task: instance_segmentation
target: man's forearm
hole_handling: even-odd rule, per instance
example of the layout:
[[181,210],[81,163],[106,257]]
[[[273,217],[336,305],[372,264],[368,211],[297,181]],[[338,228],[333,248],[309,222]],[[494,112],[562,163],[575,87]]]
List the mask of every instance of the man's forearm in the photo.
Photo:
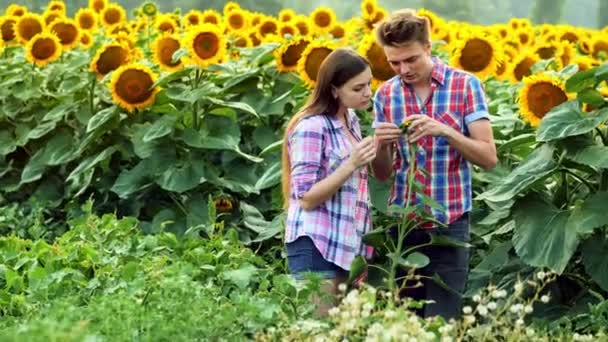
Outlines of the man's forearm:
[[386,180],[391,176],[392,170],[393,159],[392,150],[392,146],[389,144],[383,146],[379,146],[376,154],[376,158],[372,162],[372,166],[373,172],[376,178],[382,181]]
[[476,165],[481,167],[485,170],[490,170],[495,167],[497,162],[496,151],[494,143],[492,142],[469,138],[456,131],[452,131],[447,137],[449,144],[460,152],[465,159]]

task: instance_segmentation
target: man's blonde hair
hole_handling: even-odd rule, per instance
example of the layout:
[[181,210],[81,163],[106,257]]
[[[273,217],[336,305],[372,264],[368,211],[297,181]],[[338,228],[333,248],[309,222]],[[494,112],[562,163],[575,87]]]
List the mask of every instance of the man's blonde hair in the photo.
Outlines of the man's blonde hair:
[[416,11],[412,9],[402,9],[394,12],[380,23],[375,30],[377,42],[383,46],[389,46],[398,47],[406,45],[416,41],[424,45],[430,43],[430,23],[427,17],[417,15]]

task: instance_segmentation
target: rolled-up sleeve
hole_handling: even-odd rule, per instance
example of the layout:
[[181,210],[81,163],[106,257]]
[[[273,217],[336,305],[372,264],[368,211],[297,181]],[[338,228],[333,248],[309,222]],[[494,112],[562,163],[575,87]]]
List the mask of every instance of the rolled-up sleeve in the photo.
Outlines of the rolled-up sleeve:
[[322,162],[325,140],[324,136],[323,125],[318,121],[313,118],[309,118],[298,123],[289,138],[291,174],[291,192],[296,198],[301,199],[306,192],[316,183],[324,177],[324,171],[322,166]]
[[486,98],[484,90],[482,85],[478,78],[474,77],[470,77],[467,83],[466,96],[466,104],[464,121],[468,125],[473,122],[477,120],[484,119],[489,119],[489,112]]
[[373,100],[373,114],[374,116],[372,124],[372,128],[376,128],[377,127],[378,123],[387,121],[387,119],[384,112],[384,102],[383,95],[381,94],[379,90],[375,93]]

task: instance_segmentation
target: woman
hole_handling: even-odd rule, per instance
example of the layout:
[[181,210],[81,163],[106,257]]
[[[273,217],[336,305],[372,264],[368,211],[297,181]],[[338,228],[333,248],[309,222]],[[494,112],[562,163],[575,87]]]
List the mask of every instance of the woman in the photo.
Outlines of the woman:
[[[352,109],[363,109],[369,106],[372,93],[370,87],[372,76],[368,61],[350,49],[340,48],[329,54],[320,66],[315,87],[305,106],[290,120],[286,128],[283,149],[283,192],[287,214],[285,241],[290,271],[296,279],[301,280],[306,272],[314,272],[326,280],[321,291],[336,297],[338,285],[346,280],[353,259],[358,255],[371,258],[372,248],[362,244],[362,238],[371,228],[367,175],[367,165],[376,157],[373,137],[362,138],[358,118]],[[328,303],[319,303],[317,314],[325,315],[332,305]]]

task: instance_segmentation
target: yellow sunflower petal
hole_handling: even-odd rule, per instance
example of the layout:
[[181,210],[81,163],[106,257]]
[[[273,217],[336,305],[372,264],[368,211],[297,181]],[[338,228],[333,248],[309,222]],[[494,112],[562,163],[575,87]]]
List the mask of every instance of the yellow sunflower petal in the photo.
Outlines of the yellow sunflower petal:
[[77,11],[75,16],[75,20],[78,26],[81,30],[94,31],[97,29],[98,23],[98,16],[94,10],[87,8],[82,8]]
[[124,8],[119,5],[114,3],[110,3],[105,6],[101,12],[100,19],[101,23],[105,26],[112,26],[121,23],[126,20],[126,12]]
[[336,15],[332,9],[327,7],[317,7],[310,15],[309,17],[314,31],[319,34],[329,33],[333,27],[336,22]]
[[310,39],[303,37],[299,37],[294,39],[286,41],[283,41],[281,46],[274,50],[274,54],[277,65],[277,69],[281,72],[288,72],[297,70],[298,62],[302,56],[304,51],[310,42]]
[[73,48],[77,46],[79,42],[80,36],[80,31],[75,21],[71,19],[58,19],[51,23],[49,30],[59,38],[64,50],[68,50]]
[[365,36],[359,47],[358,52],[368,60],[370,64],[373,77],[380,81],[385,81],[395,76],[395,72],[387,61],[386,56],[382,47],[376,41],[374,34],[370,33]]
[[94,11],[99,14],[101,14],[102,10],[108,5],[108,1],[106,0],[89,0],[88,7]]
[[25,45],[32,37],[44,30],[45,25],[41,16],[37,14],[32,13],[28,13],[18,18],[14,26],[14,31],[18,42]]
[[43,67],[52,62],[56,61],[61,55],[62,51],[62,47],[58,37],[48,32],[43,32],[36,35],[29,40],[25,48],[26,52],[25,56],[28,61],[35,64],[40,67]]
[[319,41],[309,43],[302,54],[302,56],[298,62],[297,69],[301,79],[309,88],[313,88],[315,84],[320,66],[324,59],[336,48],[334,44]]
[[98,78],[101,78],[110,72],[115,70],[119,67],[128,63],[129,61],[130,52],[128,48],[122,44],[118,43],[107,43],[98,49],[95,56],[91,62],[90,69],[97,74]]
[[545,74],[538,74],[523,78],[523,85],[520,90],[518,99],[520,107],[520,114],[524,120],[534,127],[538,127],[543,117],[554,107],[568,101],[568,96],[566,92],[564,82],[559,78]]
[[135,109],[143,109],[153,104],[156,96],[160,89],[152,86],[157,79],[157,75],[149,68],[143,65],[137,64],[128,64],[120,67],[113,72],[110,84],[110,91],[114,102],[129,112],[131,112]]
[[174,71],[179,69],[183,67],[183,61],[179,60],[177,62],[173,62],[172,59],[173,55],[181,46],[179,38],[174,35],[166,34],[159,37],[155,40],[153,47],[153,57],[155,62],[159,65],[162,70],[169,71]]
[[498,44],[492,39],[481,34],[474,33],[462,40],[457,42],[451,56],[450,61],[451,65],[474,74],[480,78],[483,79],[495,73],[499,62],[504,58],[501,50]]
[[226,49],[226,40],[223,34],[216,26],[209,24],[202,24],[191,29],[190,31],[184,39],[184,46],[188,49],[190,58],[193,63],[201,67],[205,67],[211,64],[220,62],[224,58]]

